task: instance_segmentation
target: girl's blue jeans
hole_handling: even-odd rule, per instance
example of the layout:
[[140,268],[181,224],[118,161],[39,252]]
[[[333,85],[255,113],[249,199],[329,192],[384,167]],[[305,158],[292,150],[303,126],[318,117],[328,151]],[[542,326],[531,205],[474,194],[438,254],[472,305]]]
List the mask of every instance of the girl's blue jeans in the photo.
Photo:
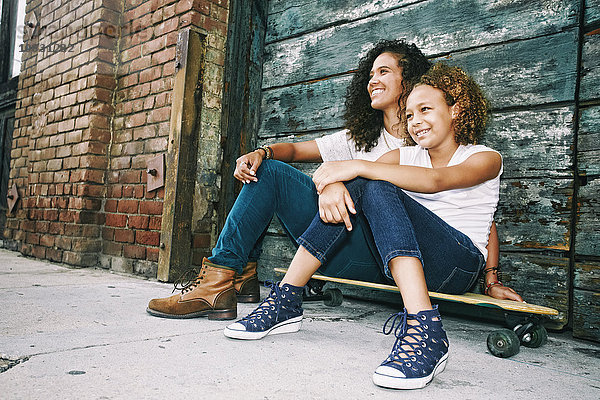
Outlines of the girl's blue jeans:
[[[318,212],[318,196],[311,178],[285,163],[266,159],[257,170],[258,181],[244,185],[228,215],[221,233],[209,259],[213,263],[229,267],[240,273],[247,262],[257,260],[261,254],[263,238],[273,216],[277,216],[286,232],[296,245],[296,241],[309,226]],[[351,233],[344,235],[344,240],[337,245],[335,251],[329,254],[326,263],[320,268],[320,272],[329,276],[377,282],[386,282],[379,266],[380,262],[375,249],[365,220],[360,218],[354,222],[354,228]]]
[[[454,294],[464,293],[474,285],[480,272],[485,264],[484,256],[466,235],[453,228],[432,212],[411,198],[401,189],[388,182],[382,181],[372,181],[361,178],[345,183],[355,204],[358,214],[365,215],[384,267],[384,273],[390,280],[389,261],[398,256],[416,257],[422,262],[428,290]],[[322,222],[317,214],[304,234],[298,239],[298,243],[304,247],[315,257],[326,264],[331,254],[336,254],[340,245],[344,245],[348,233],[343,224],[327,224]],[[360,218],[351,217],[353,225]]]

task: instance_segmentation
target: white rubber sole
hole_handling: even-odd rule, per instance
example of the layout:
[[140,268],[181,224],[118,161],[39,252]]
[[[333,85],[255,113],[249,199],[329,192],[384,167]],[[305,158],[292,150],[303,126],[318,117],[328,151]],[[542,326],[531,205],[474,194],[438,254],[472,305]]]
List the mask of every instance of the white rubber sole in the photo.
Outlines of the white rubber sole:
[[271,334],[293,333],[298,331],[301,327],[303,316],[298,316],[279,323],[274,326],[269,330],[260,332],[252,332],[246,331],[244,326],[237,322],[226,327],[223,332],[226,337],[245,340],[257,340]]
[[409,378],[393,376],[376,372],[373,375],[373,383],[378,386],[395,389],[402,389],[406,390],[423,388],[432,381],[434,377],[444,371],[448,357],[448,353],[446,353],[438,362],[431,374],[427,376],[419,378]]

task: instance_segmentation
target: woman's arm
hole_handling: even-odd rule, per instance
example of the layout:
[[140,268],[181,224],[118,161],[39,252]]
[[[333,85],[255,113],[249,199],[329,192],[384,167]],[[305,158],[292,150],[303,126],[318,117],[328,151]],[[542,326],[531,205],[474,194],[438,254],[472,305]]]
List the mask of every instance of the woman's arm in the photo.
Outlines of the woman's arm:
[[[286,162],[321,162],[321,155],[315,140],[293,143],[276,143],[269,146],[272,150],[272,157],[274,159]],[[233,175],[237,179],[245,183],[252,181],[257,182],[256,171],[264,159],[266,155],[264,150],[258,149],[239,157],[236,161],[236,168]]]
[[498,274],[499,258],[499,241],[495,222],[493,222],[491,228],[487,247],[488,251],[488,256],[485,269],[484,278],[484,284],[489,296],[500,299],[505,299],[523,302],[523,298],[512,289],[501,284]]
[[501,158],[498,153],[487,151],[474,154],[460,164],[448,167],[433,168],[399,165],[399,151],[388,153],[375,162],[360,160],[355,160],[325,163],[318,168],[313,177],[318,192],[322,191],[324,187],[331,183],[350,180],[359,176],[373,180],[384,180],[404,189],[422,193],[434,193],[446,190],[471,187],[497,177],[501,167]]

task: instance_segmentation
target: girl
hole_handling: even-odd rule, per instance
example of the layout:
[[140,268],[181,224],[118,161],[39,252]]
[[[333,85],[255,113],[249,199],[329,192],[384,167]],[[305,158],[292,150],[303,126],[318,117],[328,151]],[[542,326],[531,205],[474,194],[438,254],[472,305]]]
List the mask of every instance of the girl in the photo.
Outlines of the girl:
[[[316,140],[296,143],[278,143],[255,150],[238,158],[234,176],[245,184],[229,214],[210,258],[204,260],[201,272],[191,271],[191,280],[175,283],[179,293],[170,297],[150,300],[147,312],[155,316],[173,318],[192,318],[206,315],[212,319],[230,319],[236,317],[237,302],[259,302],[259,287],[256,272],[256,263],[261,251],[262,238],[274,214],[278,216],[289,236],[295,241],[306,229],[319,209],[319,204],[326,209],[328,217],[350,224],[345,201],[349,196],[343,183],[331,184],[318,195],[310,177],[283,162],[313,162],[358,159],[374,161],[386,153],[405,144],[400,130],[399,103],[403,105],[410,90],[410,83],[427,71],[431,64],[417,47],[402,40],[383,41],[377,43],[361,60],[348,89],[346,97],[345,124],[347,129]],[[378,260],[370,248],[362,226],[367,222],[357,221],[347,239],[329,259],[322,273],[350,278],[382,282],[387,281],[377,266]]]
[[[487,242],[498,199],[502,159],[494,150],[477,144],[484,131],[487,114],[487,102],[479,87],[461,69],[438,64],[424,75],[408,97],[403,118],[407,136],[415,144],[388,153],[375,162],[356,160],[325,163],[315,172],[313,180],[319,193],[332,184],[345,182],[352,199],[351,207],[366,216],[384,266],[384,274],[394,280],[402,295],[404,311],[390,317],[384,326],[384,334],[394,332],[397,338],[389,356],[376,370],[373,377],[375,384],[389,388],[408,389],[423,387],[444,369],[448,355],[448,342],[437,308],[430,303],[427,289],[449,293],[463,293],[473,286],[485,264]],[[272,287],[271,294],[255,311],[225,329],[225,336],[242,339],[258,339],[270,333],[293,332],[299,330],[302,318],[301,290],[310,277],[345,238],[346,230],[343,225],[326,223],[316,217],[309,228],[298,240],[301,245],[281,283]],[[501,286],[500,282],[489,282],[488,287]]]

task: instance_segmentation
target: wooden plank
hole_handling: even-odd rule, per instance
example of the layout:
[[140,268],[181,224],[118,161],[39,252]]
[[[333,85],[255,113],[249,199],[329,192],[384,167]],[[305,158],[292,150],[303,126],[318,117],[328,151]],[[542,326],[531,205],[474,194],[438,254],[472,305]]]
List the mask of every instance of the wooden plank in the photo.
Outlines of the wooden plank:
[[223,148],[223,158],[221,177],[221,198],[218,204],[219,220],[221,224],[225,221],[226,215],[231,208],[241,188],[241,183],[233,177],[236,159],[241,155],[251,151],[255,146],[259,124],[262,71],[262,50],[264,46],[264,38],[266,26],[266,0],[248,2],[243,0],[237,0],[231,2],[225,74],[225,82],[223,86],[223,107],[221,125]]
[[[485,49],[478,49],[453,56],[448,62],[460,65],[470,72],[483,87],[491,101],[493,108],[518,107],[574,100],[576,69],[576,36],[574,30],[562,34],[530,40],[526,42],[509,43]],[[261,124],[259,137],[268,137],[320,130],[337,129],[343,126],[342,115],[344,98],[350,79],[350,75],[343,75],[290,86],[280,87],[263,91]],[[527,58],[516,59],[514,54],[528,54]]]
[[595,179],[588,179],[586,185],[580,186],[578,196],[578,212],[576,228],[575,249],[576,255],[580,256],[584,255],[589,256],[600,256],[600,200],[599,196],[600,190],[600,176]]
[[593,107],[581,109],[581,113],[579,122],[578,145],[578,167],[579,173],[588,176],[600,176],[600,106],[593,106]]
[[595,35],[584,36],[584,39],[582,55],[582,70],[580,88],[580,101],[584,102],[587,101],[600,98],[600,57],[597,56],[600,54],[600,34],[593,34]]
[[[417,45],[427,55],[431,56],[466,50],[519,39],[536,38],[557,33],[576,26],[578,3],[571,0],[554,1],[540,0],[544,6],[537,8],[529,2],[511,2],[508,6],[504,2],[501,7],[484,2],[444,0],[422,2],[375,15],[365,19],[308,33],[299,37],[266,45],[263,87],[283,86],[292,82],[300,82],[349,71],[355,68],[359,58],[377,41],[383,38],[402,38]],[[512,62],[518,56],[524,64],[537,50],[533,46],[529,52],[524,52],[509,54]],[[555,52],[549,51],[545,56],[550,56]],[[309,8],[299,12],[312,12]],[[567,53],[556,57],[568,57]]]
[[553,321],[552,328],[559,329],[567,324],[569,311],[569,258],[564,258],[520,253],[502,252],[500,259],[501,278],[504,284],[516,290],[527,302],[545,306],[559,310],[559,315]]
[[577,72],[577,49],[578,33],[576,28],[562,33],[514,43],[506,43],[454,54],[447,58],[440,59],[452,65],[457,65],[465,69],[482,86],[490,101],[493,109],[508,107],[520,107],[557,102],[574,101]]
[[600,293],[584,290],[576,289],[574,290],[573,313],[573,336],[579,338],[600,341]]
[[502,180],[499,206],[495,218],[498,228],[501,249],[505,251],[520,251],[526,249],[550,249],[568,251],[570,247],[570,230],[571,202],[573,191],[572,179],[563,179],[536,178],[538,179],[512,179]]
[[345,92],[350,80],[350,76],[337,77],[278,89],[263,91],[262,101],[261,124],[259,132],[259,138],[287,136],[293,133],[332,129],[340,128],[343,124],[342,117]]
[[287,38],[334,25],[338,25],[384,12],[394,8],[398,8],[414,2],[414,0],[380,0],[375,2],[362,0],[330,0],[326,1],[312,0],[295,0],[291,5],[289,0],[270,0],[269,5],[269,20],[267,34],[267,43],[283,40]]
[[534,177],[572,177],[573,159],[572,149],[574,138],[573,122],[574,116],[574,107],[560,107],[549,109],[531,111],[501,112],[492,114],[489,126],[485,136],[484,143],[498,151],[502,154],[504,167],[503,178]]
[[202,86],[199,82],[203,79],[204,47],[204,36],[188,28],[179,33],[175,63],[178,67],[175,73],[170,125],[163,213],[157,278],[162,281],[171,281],[185,272],[189,267],[191,259],[191,232],[193,201],[198,142],[198,128],[200,121],[201,96]]
[[600,0],[585,0],[585,24],[588,25],[600,22]]
[[273,235],[267,234],[265,237],[263,244],[263,250],[259,261],[257,270],[259,279],[261,281],[281,279],[281,276],[274,273],[274,268],[279,267],[288,267],[296,251],[296,248],[290,239],[286,236]]
[[600,291],[600,262],[594,261],[584,261],[575,263],[574,282],[574,288],[585,290],[594,291]]

